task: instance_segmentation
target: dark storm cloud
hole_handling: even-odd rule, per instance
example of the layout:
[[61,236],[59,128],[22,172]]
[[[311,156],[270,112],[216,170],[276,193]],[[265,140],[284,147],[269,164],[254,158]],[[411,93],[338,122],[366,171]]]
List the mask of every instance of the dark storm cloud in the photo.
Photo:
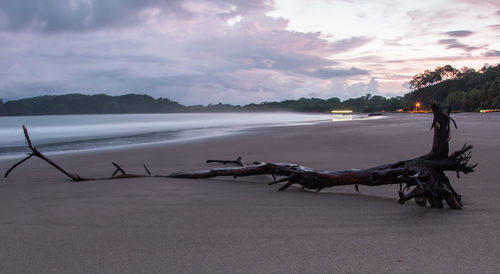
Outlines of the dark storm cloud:
[[353,67],[349,69],[339,69],[323,68],[316,70],[310,74],[312,75],[312,76],[323,79],[337,78],[353,76],[364,75],[369,75],[369,71],[360,69],[358,68]]
[[466,37],[471,35],[475,33],[473,31],[463,30],[458,30],[454,31],[449,31],[444,33],[451,37]]
[[78,31],[92,30],[103,28],[117,28],[124,27],[136,24],[140,22],[140,13],[145,9],[151,7],[159,7],[165,13],[175,12],[177,16],[189,16],[189,12],[182,8],[180,4],[181,0],[121,0],[117,1],[97,0],[77,0],[73,1],[63,0],[2,0],[0,3],[0,17],[3,17],[4,24],[0,26],[5,29],[11,31],[16,31],[28,29],[39,30],[45,32]]
[[372,38],[366,37],[360,36],[362,37],[353,37],[336,41],[331,43],[331,49],[335,52],[343,52],[348,51],[352,49],[360,47],[368,43],[374,39]]

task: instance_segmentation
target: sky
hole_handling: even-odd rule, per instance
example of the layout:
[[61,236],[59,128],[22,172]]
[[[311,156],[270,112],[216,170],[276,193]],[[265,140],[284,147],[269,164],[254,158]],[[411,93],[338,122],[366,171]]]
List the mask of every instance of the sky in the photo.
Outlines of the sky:
[[244,104],[307,97],[348,99],[369,93],[389,97],[402,95],[408,91],[408,81],[416,74],[435,67],[450,64],[458,68],[465,66],[480,69],[485,64],[497,64],[500,60],[500,0],[424,0],[414,1],[376,0],[104,0],[0,0],[0,97],[4,101],[35,96],[74,93],[92,94],[103,93],[114,95],[135,93],[167,98],[185,104],[200,104],[219,103]]

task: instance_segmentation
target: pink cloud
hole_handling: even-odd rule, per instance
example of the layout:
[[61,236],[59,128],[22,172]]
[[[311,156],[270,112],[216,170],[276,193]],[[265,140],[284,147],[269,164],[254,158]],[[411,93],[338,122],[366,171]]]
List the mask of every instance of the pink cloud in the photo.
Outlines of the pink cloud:
[[500,2],[497,0],[482,0],[479,2],[475,0],[453,0],[456,2],[460,2],[469,4],[474,5],[479,5],[477,4],[492,6],[490,7],[496,8],[500,8]]

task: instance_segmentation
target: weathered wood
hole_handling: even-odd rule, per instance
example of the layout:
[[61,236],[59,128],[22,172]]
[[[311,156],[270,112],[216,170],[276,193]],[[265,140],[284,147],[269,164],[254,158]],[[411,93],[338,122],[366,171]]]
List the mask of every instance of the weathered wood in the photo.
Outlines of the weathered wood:
[[[428,203],[432,207],[443,208],[443,199],[450,208],[458,209],[462,207],[461,196],[453,188],[444,171],[455,171],[458,177],[460,172],[466,174],[473,171],[477,164],[469,164],[471,145],[465,145],[459,150],[449,155],[450,127],[450,121],[456,126],[455,121],[449,116],[449,112],[443,113],[438,103],[433,102],[431,106],[434,116],[432,127],[434,131],[433,145],[431,151],[423,156],[416,158],[366,169],[357,170],[327,171],[309,168],[294,164],[264,163],[249,166],[230,168],[219,168],[205,171],[185,172],[170,174],[169,177],[178,178],[205,178],[221,176],[248,176],[260,174],[271,174],[275,178],[280,175],[286,178],[275,180],[269,184],[286,183],[278,190],[282,191],[295,184],[300,185],[304,188],[320,191],[324,188],[345,185],[355,185],[356,189],[358,185],[373,186],[392,184],[406,185],[404,189],[400,187],[398,202],[402,204],[413,198],[418,205],[424,206]],[[212,160],[209,162],[236,163],[242,159],[238,157],[236,161]]]
[[[394,184],[400,185],[398,202],[402,204],[409,200],[414,199],[415,203],[421,206],[429,205],[436,208],[442,208],[444,200],[450,208],[458,209],[462,207],[461,196],[453,188],[444,171],[455,171],[458,177],[460,172],[466,174],[473,171],[477,164],[469,164],[471,145],[465,145],[459,150],[449,155],[450,127],[450,121],[456,126],[455,122],[450,116],[450,112],[443,113],[438,103],[432,101],[431,106],[434,116],[431,128],[434,132],[432,149],[429,153],[417,158],[365,169],[355,169],[336,171],[326,171],[288,163],[277,163],[255,162],[250,165],[245,164],[240,156],[235,160],[207,160],[208,163],[234,164],[238,167],[215,168],[207,170],[183,172],[177,172],[166,175],[152,175],[144,164],[147,175],[128,174],[116,163],[112,163],[116,169],[111,177],[99,178],[87,178],[81,177],[64,169],[38,151],[32,144],[26,128],[23,128],[28,145],[32,152],[27,157],[15,164],[6,172],[5,177],[20,164],[34,156],[46,161],[74,181],[152,177],[197,179],[224,176],[240,177],[267,174],[274,178],[270,185],[284,183],[278,190],[283,191],[295,184],[302,186],[302,188],[320,191],[325,188],[346,185],[354,185],[358,191],[358,185],[371,186]],[[122,173],[115,177],[118,172]],[[276,179],[281,176],[285,178]]]

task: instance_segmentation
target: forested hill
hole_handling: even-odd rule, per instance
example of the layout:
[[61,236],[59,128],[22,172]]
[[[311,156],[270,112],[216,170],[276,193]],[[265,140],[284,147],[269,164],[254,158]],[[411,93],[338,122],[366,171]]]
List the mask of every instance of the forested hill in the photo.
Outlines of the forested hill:
[[413,110],[416,102],[422,102],[424,106],[431,98],[439,101],[444,107],[451,105],[454,110],[463,111],[475,111],[486,108],[493,108],[500,109],[500,65],[483,67],[479,72],[465,67],[459,70],[448,65],[443,67],[439,67],[432,71],[428,70],[414,76],[410,83],[412,91],[403,96],[388,98],[377,96],[367,95],[342,101],[336,97],[325,100],[316,98],[303,98],[296,100],[287,100],[279,102],[267,102],[256,104],[241,105],[219,104],[185,106],[165,98],[156,99],[147,95],[130,94],[119,96],[111,96],[103,94],[92,95],[74,94],[42,96],[5,102],[0,101],[0,116],[43,115],[66,114],[100,114],[123,113],[161,113],[184,112],[225,112],[248,111],[289,111],[312,112],[325,112],[335,109],[350,109],[357,112],[394,111],[399,109]]
[[326,100],[315,98],[303,98],[296,100],[287,100],[279,102],[267,102],[256,104],[241,105],[220,104],[211,104],[207,106],[197,105],[186,106],[164,98],[155,99],[147,95],[141,95],[131,94],[119,96],[111,96],[102,94],[94,95],[68,94],[55,96],[43,96],[11,101],[4,103],[0,102],[0,116],[44,115],[67,114],[101,114],[124,113],[162,113],[185,112],[202,112],[275,111],[324,112],[334,109],[351,109],[358,112],[371,112],[382,109],[390,111],[401,108],[401,97],[387,99],[381,96],[375,96],[367,95],[343,101],[337,98],[331,98]]
[[172,112],[177,112],[182,110],[184,106],[176,102],[164,98],[155,99],[147,95],[139,95],[131,94],[120,96],[111,96],[103,94],[92,95],[72,94],[49,96],[42,96],[0,103],[0,114],[9,116],[24,115],[40,115],[63,114],[94,114],[117,113],[139,113]]
[[465,67],[459,70],[449,66],[438,67],[433,71],[428,70],[422,73],[415,75],[410,83],[414,90],[404,96],[404,100],[410,102],[415,102],[419,101],[425,104],[432,98],[439,101],[442,105],[451,106],[453,110],[462,111],[477,111],[480,109],[500,109],[500,65],[492,66],[484,66],[480,71]]

